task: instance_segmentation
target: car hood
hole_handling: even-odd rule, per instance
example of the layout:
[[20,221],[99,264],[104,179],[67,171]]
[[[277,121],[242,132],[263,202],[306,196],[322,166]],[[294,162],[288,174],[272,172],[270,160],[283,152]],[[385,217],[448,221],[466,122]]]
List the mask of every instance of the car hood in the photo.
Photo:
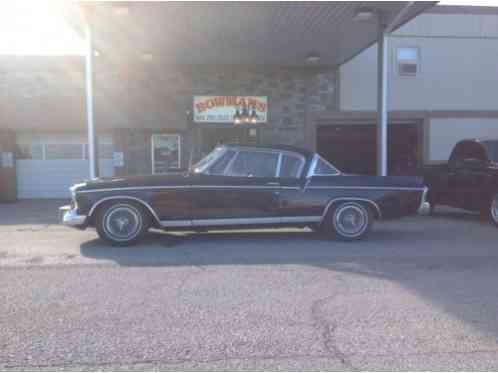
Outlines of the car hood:
[[77,192],[80,191],[105,189],[124,188],[146,187],[165,186],[177,186],[188,185],[190,177],[189,172],[179,172],[177,173],[169,173],[166,175],[145,175],[121,177],[103,178],[94,179],[74,186],[73,190]]

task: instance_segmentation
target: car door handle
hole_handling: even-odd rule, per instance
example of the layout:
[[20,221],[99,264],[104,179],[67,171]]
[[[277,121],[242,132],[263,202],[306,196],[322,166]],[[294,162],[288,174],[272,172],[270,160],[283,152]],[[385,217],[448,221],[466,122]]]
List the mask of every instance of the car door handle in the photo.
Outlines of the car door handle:
[[276,182],[269,182],[267,183],[266,184],[266,185],[271,186],[280,186],[280,183]]

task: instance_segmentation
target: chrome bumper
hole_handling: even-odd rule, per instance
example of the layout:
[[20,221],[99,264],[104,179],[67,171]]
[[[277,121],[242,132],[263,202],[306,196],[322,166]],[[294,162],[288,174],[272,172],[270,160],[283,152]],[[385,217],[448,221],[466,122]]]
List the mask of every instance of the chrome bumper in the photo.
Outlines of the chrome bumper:
[[420,205],[418,209],[418,213],[422,215],[428,215],[430,212],[430,205],[427,201],[427,195],[429,190],[428,187],[424,187],[424,190],[422,196]]
[[59,208],[59,211],[61,219],[63,225],[65,225],[73,227],[84,227],[86,220],[87,216],[85,215],[77,215],[76,210],[71,208],[71,206],[63,206]]

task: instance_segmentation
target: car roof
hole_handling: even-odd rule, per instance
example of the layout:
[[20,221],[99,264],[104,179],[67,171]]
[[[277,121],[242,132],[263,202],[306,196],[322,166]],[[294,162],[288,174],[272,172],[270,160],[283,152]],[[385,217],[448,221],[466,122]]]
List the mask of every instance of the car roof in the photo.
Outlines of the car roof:
[[462,142],[498,142],[498,138],[486,137],[483,137],[479,138],[468,138],[460,140],[459,143]]
[[294,146],[282,144],[267,145],[237,144],[232,144],[228,143],[228,144],[219,145],[221,146],[233,148],[244,148],[265,150],[284,151],[294,152],[302,155],[307,158],[312,157],[315,153],[306,149]]

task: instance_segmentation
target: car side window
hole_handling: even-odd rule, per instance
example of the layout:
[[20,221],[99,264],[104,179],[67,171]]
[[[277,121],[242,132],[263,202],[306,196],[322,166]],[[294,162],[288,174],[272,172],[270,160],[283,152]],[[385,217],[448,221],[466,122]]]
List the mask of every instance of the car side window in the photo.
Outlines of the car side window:
[[305,160],[297,156],[288,154],[282,154],[282,162],[279,176],[283,178],[299,178],[301,173],[302,166]]
[[233,157],[236,153],[234,150],[227,150],[210,168],[209,170],[209,174],[214,175],[223,175],[228,164],[229,164]]
[[226,176],[243,177],[276,177],[276,172],[278,160],[278,154],[276,153],[256,151],[255,152],[247,151],[240,151],[225,174]]
[[321,176],[327,176],[334,175],[338,174],[338,171],[326,161],[322,158],[318,157],[314,171],[314,175]]

